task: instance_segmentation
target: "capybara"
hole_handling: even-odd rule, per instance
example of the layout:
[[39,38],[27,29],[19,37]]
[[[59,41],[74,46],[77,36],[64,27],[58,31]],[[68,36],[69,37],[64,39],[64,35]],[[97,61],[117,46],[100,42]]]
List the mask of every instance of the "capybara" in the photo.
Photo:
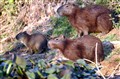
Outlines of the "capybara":
[[46,38],[43,34],[39,33],[34,33],[30,35],[31,34],[28,34],[25,30],[24,32],[20,32],[20,33],[16,35],[16,39],[20,41],[22,43],[28,48],[31,54],[34,53],[38,52],[41,53],[42,53],[48,49],[47,43],[48,43],[47,39]]
[[53,39],[48,41],[48,46],[52,49],[59,49],[62,54],[67,58],[74,61],[81,58],[81,59],[85,58],[91,60],[91,61],[95,61],[95,51],[96,43],[98,43],[97,53],[98,57],[98,62],[102,61],[104,57],[104,53],[102,44],[101,40],[96,37],[89,35],[84,35],[84,36],[74,39],[69,39],[67,38],[59,40],[60,39]]
[[80,7],[76,5],[71,3],[68,3],[63,5],[57,9],[57,13],[61,16],[65,16],[67,17],[69,21],[72,25],[77,31],[80,34],[78,34],[79,36],[84,35],[88,35],[89,31],[90,33],[93,32],[102,32],[102,34],[105,34],[109,32],[112,28],[113,23],[112,22],[110,15],[110,10],[103,6],[99,5],[93,5],[82,8],[80,8]]

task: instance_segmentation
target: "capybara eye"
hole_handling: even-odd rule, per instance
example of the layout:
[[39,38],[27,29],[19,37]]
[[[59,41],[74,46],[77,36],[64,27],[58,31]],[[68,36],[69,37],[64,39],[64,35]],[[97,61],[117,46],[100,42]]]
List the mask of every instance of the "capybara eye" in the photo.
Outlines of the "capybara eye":
[[68,7],[68,6],[69,5],[65,6]]
[[62,2],[62,6],[64,3],[65,2]]
[[58,40],[57,38],[56,40]]

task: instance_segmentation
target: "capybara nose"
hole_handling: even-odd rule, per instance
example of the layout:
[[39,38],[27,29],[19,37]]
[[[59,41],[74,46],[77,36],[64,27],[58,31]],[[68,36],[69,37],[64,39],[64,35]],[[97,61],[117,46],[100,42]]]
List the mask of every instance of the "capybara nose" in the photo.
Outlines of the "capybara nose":
[[19,35],[16,35],[15,37],[18,41],[19,39]]
[[60,6],[57,10],[58,15],[60,11]]
[[51,45],[50,47],[51,42],[49,40],[48,43],[48,48],[51,49]]
[[61,13],[62,7],[62,6],[57,9],[57,13],[61,16],[62,16],[62,11]]

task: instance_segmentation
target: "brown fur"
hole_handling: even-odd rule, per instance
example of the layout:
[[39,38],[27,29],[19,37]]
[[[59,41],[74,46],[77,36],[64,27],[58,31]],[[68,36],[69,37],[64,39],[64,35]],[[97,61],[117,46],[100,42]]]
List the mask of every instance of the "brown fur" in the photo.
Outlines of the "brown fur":
[[64,6],[59,7],[57,11],[59,15],[64,16],[66,16],[71,24],[72,24],[73,27],[75,27],[81,37],[82,32],[84,36],[85,35],[88,35],[88,32],[102,32],[104,34],[108,33],[112,28],[112,20],[109,20],[112,18],[108,15],[110,14],[110,10],[105,7],[99,5],[95,5],[89,6],[82,8],[80,8],[76,5],[68,3],[69,4],[62,5]]
[[104,55],[102,43],[103,42],[99,41],[101,40],[93,36],[87,35],[84,36],[80,38],[81,37],[74,39],[70,39],[66,38],[62,40],[57,40],[59,39],[55,40],[51,40],[48,42],[48,46],[49,44],[50,48],[55,49],[59,49],[65,57],[69,59],[74,61],[80,58],[86,58],[90,60],[95,61],[95,51],[96,43],[98,43],[98,51],[97,49],[98,60],[99,62],[103,60]]
[[47,46],[47,42],[48,42],[46,38],[43,34],[39,33],[35,33],[30,35],[25,31],[26,32],[20,32],[20,33],[16,35],[16,39],[23,43],[28,49],[29,49],[30,53],[37,52],[41,53],[45,51],[48,47]]

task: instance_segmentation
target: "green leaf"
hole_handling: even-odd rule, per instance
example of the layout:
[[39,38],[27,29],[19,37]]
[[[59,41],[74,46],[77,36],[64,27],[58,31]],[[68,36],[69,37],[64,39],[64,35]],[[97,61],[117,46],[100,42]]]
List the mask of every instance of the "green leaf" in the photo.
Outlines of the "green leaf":
[[17,73],[18,71],[19,75],[23,75],[24,74],[21,68],[18,66],[17,69]]
[[88,69],[92,69],[93,68],[89,65],[87,63],[85,67]]
[[37,71],[38,75],[42,78],[45,78],[40,71]]
[[3,77],[3,71],[0,70],[0,77]]
[[25,69],[26,67],[26,61],[23,57],[17,56],[16,57],[15,63],[21,67],[21,68]]
[[55,72],[56,70],[56,68],[54,67],[53,67],[46,69],[46,71],[44,72],[51,74]]
[[27,71],[26,73],[29,78],[30,79],[35,79],[35,73],[31,72],[29,72]]
[[83,59],[79,59],[76,61],[79,65],[80,64],[85,66],[86,64],[86,63]]
[[46,67],[46,65],[45,60],[42,59],[38,61],[38,66],[42,69]]
[[48,75],[47,79],[59,79],[55,76],[57,75],[51,74],[49,75]]
[[91,79],[96,79],[96,77],[90,76],[88,77]]
[[10,63],[8,66],[6,73],[9,74],[11,70],[13,63]]
[[5,64],[3,70],[4,71],[6,72],[8,64],[12,63],[12,61],[11,60],[7,60],[6,62],[5,60]]
[[12,3],[13,5],[14,1],[15,0],[9,0],[7,1],[11,4]]
[[71,79],[71,73],[73,72],[68,72],[70,73],[66,73],[61,79]]
[[65,62],[66,65],[71,66],[74,68],[74,62],[69,60]]
[[30,61],[34,66],[35,64],[35,63],[31,58]]
[[86,76],[90,76],[90,73],[83,72],[83,75]]

